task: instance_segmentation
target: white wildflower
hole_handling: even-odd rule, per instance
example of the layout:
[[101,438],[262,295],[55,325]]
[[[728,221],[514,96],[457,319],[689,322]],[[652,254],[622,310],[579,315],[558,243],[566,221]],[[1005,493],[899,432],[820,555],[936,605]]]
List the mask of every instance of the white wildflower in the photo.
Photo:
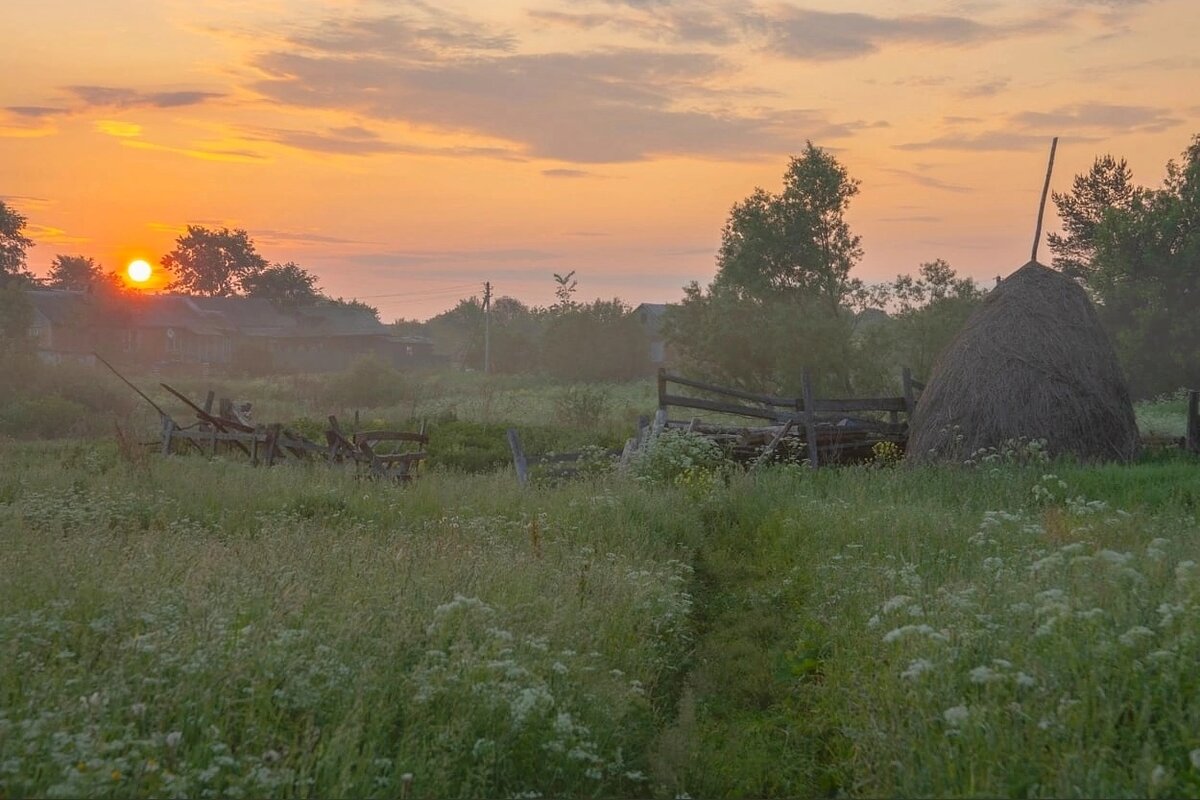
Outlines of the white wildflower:
[[973,669],[969,672],[969,676],[972,683],[981,684],[986,684],[1002,680],[1004,676],[1000,673],[985,665],[981,665]]
[[943,717],[946,723],[953,727],[959,726],[966,722],[969,718],[970,712],[967,706],[963,705],[959,705],[946,709],[943,713]]
[[1023,672],[1018,672],[1016,679],[1017,685],[1024,688],[1030,688],[1036,685],[1037,682],[1035,678]]
[[889,613],[902,606],[910,602],[912,598],[906,595],[901,594],[892,597],[883,603],[881,610],[884,614]]
[[1190,750],[1189,757],[1190,762],[1194,769],[1200,770],[1200,748]]
[[1123,566],[1129,562],[1132,558],[1132,554],[1127,552],[1123,553],[1107,549],[1100,551],[1097,555],[1100,559],[1104,560],[1116,566]]
[[1133,647],[1137,645],[1139,640],[1145,638],[1152,638],[1154,634],[1152,630],[1143,626],[1134,626],[1118,637],[1120,643],[1127,647]]
[[182,738],[182,732],[178,731],[171,731],[165,738],[165,742],[168,748],[175,750],[181,742]]
[[926,659],[917,659],[910,662],[908,666],[901,674],[902,679],[915,680],[924,673],[932,670],[934,666],[933,663]]

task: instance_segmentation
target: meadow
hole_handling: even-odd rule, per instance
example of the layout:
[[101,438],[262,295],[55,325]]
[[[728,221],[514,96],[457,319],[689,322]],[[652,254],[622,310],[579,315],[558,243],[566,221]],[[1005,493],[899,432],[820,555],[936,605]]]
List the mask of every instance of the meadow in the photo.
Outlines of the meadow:
[[[889,463],[819,472],[784,464],[749,475],[728,469],[687,439],[672,440],[629,473],[519,490],[512,472],[450,451],[405,489],[318,467],[253,468],[235,458],[140,455],[99,434],[63,441],[0,441],[0,796],[744,797],[749,796],[1200,796],[1200,462],[1160,451],[1129,467],[1050,463],[1025,446],[959,466],[915,470]],[[416,400],[446,432],[542,425],[547,440],[622,436],[652,405],[650,386],[609,387],[589,424],[568,425],[570,388],[499,382],[481,393],[477,376],[437,376],[440,399]],[[257,398],[264,418],[313,418],[321,392],[235,383],[230,394]],[[1143,424],[1175,425],[1173,399],[1138,409]],[[412,417],[410,399],[366,412],[388,422]]]

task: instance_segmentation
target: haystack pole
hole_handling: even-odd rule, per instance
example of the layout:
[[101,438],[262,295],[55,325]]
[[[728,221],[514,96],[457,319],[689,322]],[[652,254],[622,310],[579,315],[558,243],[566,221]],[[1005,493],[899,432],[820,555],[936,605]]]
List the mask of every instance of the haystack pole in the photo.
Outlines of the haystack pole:
[[1040,200],[1035,233],[1030,260],[1036,263],[1038,253],[1046,203],[1049,191],[1054,163],[1058,137],[1053,137],[1044,185]]

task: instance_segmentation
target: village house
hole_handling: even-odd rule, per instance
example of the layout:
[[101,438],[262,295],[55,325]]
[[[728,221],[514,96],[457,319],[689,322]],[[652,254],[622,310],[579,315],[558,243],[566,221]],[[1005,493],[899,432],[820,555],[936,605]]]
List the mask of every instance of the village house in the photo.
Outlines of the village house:
[[91,361],[93,351],[115,361],[154,367],[195,365],[258,372],[312,372],[340,370],[357,357],[372,355],[399,368],[435,364],[432,341],[423,337],[399,336],[366,310],[329,303],[286,310],[265,299],[237,297],[201,297],[181,295],[35,290],[28,293],[33,312],[29,334],[39,357],[45,362]]

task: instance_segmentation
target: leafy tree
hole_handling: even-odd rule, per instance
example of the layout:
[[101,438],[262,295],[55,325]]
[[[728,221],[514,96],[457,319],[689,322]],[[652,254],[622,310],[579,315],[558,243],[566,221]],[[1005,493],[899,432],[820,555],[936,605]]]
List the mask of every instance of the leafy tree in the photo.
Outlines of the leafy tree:
[[557,378],[576,381],[620,381],[642,376],[649,372],[649,342],[642,327],[631,314],[631,308],[618,299],[608,301],[598,300],[591,303],[577,304],[548,315],[541,336],[541,360],[544,371]]
[[244,279],[267,269],[269,264],[258,252],[245,230],[239,229],[231,231],[227,228],[213,230],[200,226],[189,225],[185,234],[177,238],[175,248],[162,258],[162,264],[176,276],[171,286],[189,293],[210,296],[229,296],[237,293]]
[[47,284],[50,288],[83,291],[105,279],[103,271],[93,258],[82,256],[68,256],[59,254],[55,257],[52,263],[48,277]]
[[1063,234],[1054,233],[1048,234],[1048,244],[1054,256],[1052,265],[1071,277],[1086,279],[1093,267],[1096,233],[1107,213],[1115,211],[1129,211],[1143,190],[1134,184],[1132,173],[1125,159],[1117,160],[1108,154],[1097,158],[1089,172],[1075,176],[1070,193],[1053,192],[1052,196],[1062,223]]
[[935,359],[960,329],[985,295],[972,279],[959,277],[946,261],[938,259],[919,265],[917,277],[901,275],[892,283],[879,287],[873,298],[881,305],[891,308],[892,314],[884,323],[867,332],[870,342],[864,350],[886,353],[891,364],[909,366],[917,376],[928,377]]
[[862,255],[860,237],[852,234],[844,218],[850,199],[859,192],[859,184],[835,158],[809,141],[802,156],[792,158],[785,173],[783,191],[775,195],[760,188],[744,201],[734,204],[723,230],[714,287],[738,292],[762,300],[787,292],[821,297],[836,312],[857,283],[849,278],[849,272]]
[[25,271],[27,250],[34,245],[33,241],[23,234],[27,221],[25,217],[0,200],[0,279],[9,276],[25,275]]
[[330,298],[320,294],[321,302],[340,308],[354,311],[371,316],[371,317],[380,322],[380,314],[377,308],[365,302],[356,299]]
[[316,285],[317,277],[293,262],[282,264],[275,264],[258,271],[247,274],[241,281],[241,286],[247,296],[267,299],[285,307],[296,307],[315,304],[322,296]]
[[1115,339],[1115,345],[1135,394],[1149,396],[1187,385],[1200,385],[1200,138],[1198,134],[1184,153],[1182,163],[1168,162],[1166,180],[1160,190],[1136,190],[1127,208],[1110,208],[1094,232],[1095,250],[1087,277],[1088,285],[1099,301],[1099,314]]
[[819,379],[849,391],[855,383],[856,309],[869,302],[869,292],[848,273],[862,255],[860,238],[852,233],[844,217],[850,201],[859,191],[858,185],[832,155],[808,142],[802,155],[790,160],[779,195],[759,188],[733,207],[723,230],[716,277],[706,290],[694,283],[685,288],[685,300],[668,311],[663,330],[686,367],[721,381],[750,388],[798,392],[802,367],[808,366]]
[[551,311],[555,313],[564,313],[579,306],[574,299],[574,295],[577,289],[577,281],[573,276],[577,273],[573,270],[565,274],[553,273],[553,278],[556,284],[555,293],[556,302],[551,306]]

